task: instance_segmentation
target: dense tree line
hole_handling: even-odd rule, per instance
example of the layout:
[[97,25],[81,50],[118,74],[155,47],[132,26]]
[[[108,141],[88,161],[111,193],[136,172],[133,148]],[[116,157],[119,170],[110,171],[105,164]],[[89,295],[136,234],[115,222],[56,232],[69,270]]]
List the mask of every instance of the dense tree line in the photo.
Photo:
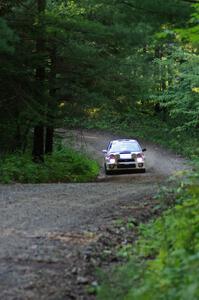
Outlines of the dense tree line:
[[[148,0],[83,0],[36,0],[24,0],[6,1],[2,0],[0,4],[0,108],[0,140],[1,150],[8,151],[14,151],[18,149],[25,151],[28,145],[32,145],[33,159],[42,162],[44,153],[51,153],[53,149],[54,128],[62,125],[65,117],[69,116],[73,119],[79,118],[91,109],[106,109],[115,110],[119,115],[129,112],[133,115],[138,103],[142,103],[142,110],[148,107],[157,111],[165,110],[167,115],[182,116],[182,109],[185,115],[178,125],[193,126],[198,126],[198,106],[197,101],[198,71],[196,65],[198,47],[197,42],[197,12],[193,15],[192,24],[188,23],[190,16],[197,7],[193,7],[192,1],[172,0],[165,1],[161,0],[152,1]],[[190,31],[193,40],[187,41]],[[193,120],[190,110],[191,105],[193,109]],[[179,102],[179,93],[184,96]],[[190,79],[192,90],[188,89]],[[176,28],[185,28],[177,31]],[[188,47],[193,42],[194,46]]]

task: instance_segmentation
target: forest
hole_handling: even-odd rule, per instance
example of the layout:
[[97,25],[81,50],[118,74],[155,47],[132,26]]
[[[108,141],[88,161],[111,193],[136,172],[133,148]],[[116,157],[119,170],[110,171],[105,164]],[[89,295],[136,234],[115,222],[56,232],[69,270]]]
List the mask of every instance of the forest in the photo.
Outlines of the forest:
[[17,151],[24,152],[31,149],[34,160],[42,161],[44,155],[53,151],[54,129],[63,126],[95,126],[95,123],[107,123],[120,121],[128,126],[136,119],[140,128],[144,126],[146,119],[153,123],[156,118],[163,122],[163,126],[171,126],[173,134],[177,139],[184,134],[197,138],[199,125],[198,116],[199,107],[198,102],[199,87],[198,68],[198,26],[199,6],[195,0],[177,0],[173,1],[149,0],[140,1],[132,0],[127,1],[113,0],[108,1],[98,0],[75,1],[19,0],[6,1],[2,0],[0,5],[0,52],[1,66],[0,70],[1,90],[1,101],[0,136],[1,152],[11,153]]
[[198,274],[199,260],[198,224],[199,200],[199,158],[199,0],[24,0],[0,0],[0,183],[20,182],[31,183],[56,182],[83,182],[95,179],[99,171],[99,166],[94,160],[90,160],[82,154],[63,147],[57,134],[57,129],[63,128],[67,130],[80,128],[104,130],[125,134],[129,132],[135,136],[162,145],[191,160],[194,172],[182,180],[174,192],[175,201],[167,207],[161,218],[140,227],[140,237],[135,247],[121,250],[128,258],[125,267],[115,270],[114,282],[109,278],[97,291],[99,299],[174,300],[197,300],[199,296]]

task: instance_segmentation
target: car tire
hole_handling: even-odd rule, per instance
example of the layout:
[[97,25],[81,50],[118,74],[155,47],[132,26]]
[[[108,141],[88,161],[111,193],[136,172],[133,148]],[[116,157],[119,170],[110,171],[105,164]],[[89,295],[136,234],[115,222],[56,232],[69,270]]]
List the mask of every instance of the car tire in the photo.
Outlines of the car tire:
[[140,171],[141,173],[145,173],[146,171],[146,169],[141,169]]
[[112,171],[108,170],[107,169],[105,164],[104,166],[104,170],[106,175],[111,175],[112,173]]

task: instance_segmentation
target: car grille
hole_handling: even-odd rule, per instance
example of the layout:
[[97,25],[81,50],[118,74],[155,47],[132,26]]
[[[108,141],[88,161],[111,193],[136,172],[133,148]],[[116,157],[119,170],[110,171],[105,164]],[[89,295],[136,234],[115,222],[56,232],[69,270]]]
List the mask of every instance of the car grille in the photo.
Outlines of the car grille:
[[131,158],[132,159],[118,159],[119,164],[121,162],[135,162],[135,159]]
[[118,166],[117,167],[122,169],[123,168],[136,168],[136,165],[134,164],[118,164]]

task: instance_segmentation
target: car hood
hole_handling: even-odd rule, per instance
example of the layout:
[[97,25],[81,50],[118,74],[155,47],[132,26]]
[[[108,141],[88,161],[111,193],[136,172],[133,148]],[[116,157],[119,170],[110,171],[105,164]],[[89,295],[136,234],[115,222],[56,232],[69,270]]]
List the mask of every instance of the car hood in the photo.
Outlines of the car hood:
[[128,154],[132,154],[130,155],[134,154],[138,154],[143,152],[141,151],[134,152],[133,150],[133,152],[127,151],[122,151],[120,152],[108,152],[107,155],[111,155],[111,154],[115,155]]

